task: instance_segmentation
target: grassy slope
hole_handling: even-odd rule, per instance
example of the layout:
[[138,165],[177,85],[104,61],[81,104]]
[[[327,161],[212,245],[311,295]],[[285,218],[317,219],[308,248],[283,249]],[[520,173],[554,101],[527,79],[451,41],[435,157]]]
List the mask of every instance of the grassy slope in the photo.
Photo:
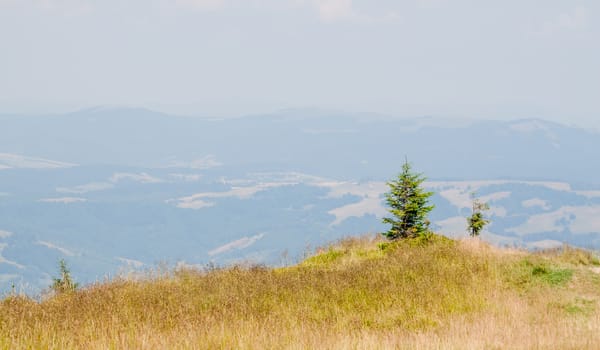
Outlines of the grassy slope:
[[600,344],[600,275],[593,270],[597,262],[589,253],[572,249],[537,254],[493,248],[477,240],[452,241],[435,235],[432,242],[407,241],[389,244],[368,238],[345,240],[325,249],[296,266],[278,269],[254,268],[232,268],[203,273],[195,271],[178,271],[171,274],[139,280],[117,280],[88,287],[75,293],[60,295],[38,303],[22,297],[8,297],[0,303],[0,349],[34,348],[205,348],[242,349],[295,348],[366,349],[397,348],[489,349],[528,348],[594,349]]

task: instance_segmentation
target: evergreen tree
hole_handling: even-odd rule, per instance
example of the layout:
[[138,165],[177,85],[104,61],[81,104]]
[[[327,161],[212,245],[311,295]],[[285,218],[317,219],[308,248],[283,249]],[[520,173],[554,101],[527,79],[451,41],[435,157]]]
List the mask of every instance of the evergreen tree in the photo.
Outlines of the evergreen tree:
[[54,292],[58,294],[75,291],[78,287],[78,283],[75,283],[72,278],[70,272],[64,259],[59,260],[59,270],[61,277],[53,279],[53,284],[51,288]]
[[425,179],[421,174],[412,172],[410,163],[406,160],[401,172],[395,180],[387,183],[391,190],[386,195],[386,202],[390,208],[388,209],[392,216],[384,218],[382,222],[393,225],[384,235],[389,239],[393,239],[413,237],[427,233],[429,230],[429,221],[426,216],[435,207],[432,205],[428,205],[428,201],[434,192],[427,192],[421,186]]
[[483,214],[484,211],[489,210],[489,205],[476,198],[475,192],[471,194],[472,202],[472,215],[467,218],[468,229],[470,236],[475,237],[479,235],[483,229],[490,221],[486,219]]

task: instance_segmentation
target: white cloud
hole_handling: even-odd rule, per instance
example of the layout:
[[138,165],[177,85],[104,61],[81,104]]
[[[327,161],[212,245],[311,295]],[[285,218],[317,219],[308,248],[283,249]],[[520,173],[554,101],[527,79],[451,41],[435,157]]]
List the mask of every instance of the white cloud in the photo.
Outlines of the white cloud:
[[[476,185],[472,186],[459,186],[455,188],[452,188],[439,192],[440,196],[446,199],[453,205],[460,209],[467,208],[471,208],[472,202],[471,193],[475,191],[479,187]],[[481,197],[480,196],[480,200],[486,203],[490,203],[496,201],[509,197],[511,193],[506,191],[489,194]],[[498,215],[502,217],[502,214]]]
[[232,187],[229,191],[221,192],[212,192],[198,193],[190,196],[177,199],[167,200],[167,203],[174,202],[178,202],[177,207],[188,209],[199,209],[212,206],[215,204],[204,200],[206,198],[221,198],[236,197],[240,199],[245,199],[250,198],[257,193],[263,191],[273,188],[297,184],[295,183],[288,183],[284,182],[278,183],[272,182],[274,183],[261,183],[254,186],[244,187]]
[[438,231],[443,234],[452,237],[461,237],[467,235],[467,222],[465,217],[457,216],[455,217],[451,217],[434,223],[439,227]]
[[[453,205],[460,209],[465,208],[471,208],[471,203],[470,194],[488,186],[497,185],[522,184],[524,185],[544,187],[556,191],[567,192],[589,197],[593,197],[600,196],[600,191],[574,191],[569,183],[562,182],[540,181],[499,180],[494,180],[490,181],[445,181],[425,182],[424,186],[429,189],[436,191],[441,196],[446,199]],[[492,203],[496,201],[510,197],[511,193],[507,191],[493,193],[480,197],[481,200]],[[524,205],[531,204],[526,202]]]
[[168,176],[177,180],[188,182],[195,182],[199,181],[202,177],[202,175],[198,174],[184,174],[176,173],[172,173]]
[[490,209],[485,213],[486,215],[487,216],[506,217],[507,215],[507,209],[503,207],[497,206],[490,206]]
[[145,183],[157,183],[164,182],[160,178],[153,177],[146,173],[135,174],[133,173],[114,173],[109,180],[111,182],[116,183],[123,180],[131,180],[136,182]]
[[485,202],[493,202],[508,198],[510,197],[511,193],[512,192],[507,191],[503,191],[501,192],[497,192],[493,193],[483,196],[480,197],[481,200]]
[[470,208],[472,204],[470,193],[461,189],[450,189],[439,192],[439,195],[449,201],[453,205],[458,208]]
[[69,204],[76,203],[85,202],[88,200],[84,198],[72,197],[63,197],[61,198],[47,198],[38,200],[38,202],[51,203],[56,203]]
[[178,270],[197,270],[201,271],[207,268],[207,266],[203,264],[191,264],[184,261],[178,261],[176,264],[175,269]]
[[13,233],[8,231],[0,230],[0,238],[7,238],[13,235]]
[[383,194],[389,190],[385,182],[373,182],[363,183],[349,182],[327,181],[318,181],[311,184],[318,187],[324,187],[330,190],[326,197],[331,198],[339,198],[345,195],[353,195],[363,197],[376,197],[378,198]]
[[100,191],[110,189],[114,187],[114,184],[105,182],[94,182],[69,188],[65,187],[61,187],[56,189],[57,192],[65,193],[82,194],[90,192]]
[[481,188],[494,185],[517,184],[522,184],[534,186],[542,186],[557,191],[571,192],[572,190],[570,184],[563,182],[539,181],[501,180],[483,180],[479,181],[428,181],[424,183],[425,187],[438,191],[446,189],[457,189],[461,192],[469,193],[474,191],[476,192]]
[[520,235],[525,235],[538,233],[555,232],[561,232],[568,229],[572,234],[600,233],[600,206],[581,206],[577,207],[571,206],[565,206],[555,211],[536,215],[529,217],[527,221],[519,226],[507,229],[506,232],[513,232]]
[[144,266],[145,264],[142,262],[137,260],[119,257],[116,257],[115,259],[123,263],[129,267],[138,269]]
[[182,201],[177,205],[178,208],[187,209],[199,209],[211,207],[215,205],[215,203],[214,202],[210,202],[198,199],[194,200],[188,201],[184,200]]
[[244,237],[221,246],[212,250],[207,253],[211,256],[220,254],[234,250],[241,250],[246,248],[252,245],[264,237],[264,233],[263,233],[250,237]]
[[44,246],[50,249],[56,250],[66,256],[75,256],[78,254],[76,254],[70,250],[67,249],[46,241],[37,241],[36,244]]
[[361,217],[365,215],[371,214],[377,217],[384,217],[388,210],[383,205],[381,197],[387,190],[387,185],[383,182],[356,183],[350,182],[322,181],[318,181],[311,184],[318,187],[324,187],[329,189],[328,198],[339,198],[346,195],[350,195],[362,197],[360,201],[330,210],[328,213],[337,217],[331,224],[332,226],[340,224],[345,220],[352,217]]
[[326,179],[321,177],[306,174],[297,172],[257,172],[255,173],[250,173],[249,176],[256,181],[265,182],[276,182],[297,183],[295,184],[304,183],[314,183],[326,181]]
[[550,209],[550,206],[548,202],[544,200],[537,198],[533,198],[524,201],[521,203],[524,208],[540,207],[544,210],[546,210]]
[[[437,192],[444,198],[448,200],[452,204],[458,208],[470,208],[472,204],[471,197],[471,193],[476,192],[480,189],[487,186],[507,184],[512,182],[501,180],[485,180],[483,181],[426,181],[423,185],[427,188]],[[488,195],[486,199],[503,199],[508,194],[505,192],[500,192],[497,194]]]
[[2,256],[3,249],[4,250],[7,246],[7,244],[5,243],[0,243],[0,264],[6,264],[14,266],[20,269],[25,269],[25,266],[20,264],[13,261],[8,260]]
[[13,168],[20,169],[48,169],[65,168],[77,166],[74,164],[39,158],[29,157],[20,155],[4,153],[0,153],[0,169],[9,169]]
[[[14,280],[18,278],[19,276],[20,275],[10,274],[0,274],[0,283],[6,283],[12,280]],[[1,5],[1,1],[0,3]]]
[[[93,182],[72,187],[60,187],[55,190],[60,193],[81,194],[106,190],[114,188],[117,183],[124,180],[129,180],[146,184],[151,183],[158,183],[163,182],[163,180],[152,176],[146,173],[134,174],[136,173],[114,173],[108,180],[108,182]],[[48,200],[49,203],[52,200]]]
[[297,185],[301,183],[305,183],[317,186],[329,187],[329,183],[326,185],[321,185],[324,179],[300,173],[290,172],[265,172],[263,173],[253,173],[248,176],[252,179],[238,180],[229,180],[221,179],[222,184],[231,186],[230,190],[221,192],[209,192],[197,193],[190,196],[167,200],[166,203],[176,203],[177,207],[189,209],[199,209],[213,206],[216,204],[205,199],[225,198],[236,197],[240,199],[249,199],[257,193],[268,190],[273,188]]
[[[541,182],[529,181],[521,182],[521,183],[536,186],[542,186],[556,191],[571,192],[572,190],[570,184],[562,182]],[[518,183],[520,182],[515,182]]]
[[381,199],[377,197],[366,197],[359,202],[351,204],[331,210],[328,213],[335,216],[336,218],[331,224],[332,226],[337,225],[349,218],[354,217],[361,217],[370,214],[380,218],[386,215],[387,211],[383,205]]
[[590,198],[595,198],[600,197],[600,191],[596,190],[591,190],[593,191],[574,191],[576,194]]
[[308,134],[313,135],[318,135],[337,134],[351,134],[358,133],[358,129],[335,129],[331,128],[333,129],[302,129],[301,131]]
[[204,157],[193,160],[189,162],[183,161],[174,161],[166,167],[173,168],[180,168],[201,169],[199,170],[206,169],[210,169],[224,165],[218,161],[214,155],[209,155]]

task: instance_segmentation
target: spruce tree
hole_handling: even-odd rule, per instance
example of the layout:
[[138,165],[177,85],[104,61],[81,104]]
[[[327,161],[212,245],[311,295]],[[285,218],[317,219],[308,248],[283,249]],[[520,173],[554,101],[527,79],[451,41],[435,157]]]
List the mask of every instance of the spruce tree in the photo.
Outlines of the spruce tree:
[[429,230],[429,222],[427,215],[435,207],[429,204],[429,199],[434,193],[425,191],[421,184],[426,180],[421,174],[412,172],[410,163],[406,160],[401,172],[396,179],[387,183],[391,191],[386,194],[386,201],[389,207],[388,211],[392,214],[392,217],[383,218],[383,222],[392,226],[387,232],[383,233],[390,240],[413,237],[427,233]]
[[489,205],[477,198],[475,193],[471,193],[472,203],[472,215],[467,218],[468,228],[470,236],[473,237],[479,236],[479,235],[483,229],[490,221],[485,218],[483,214],[484,211],[489,210]]
[[78,287],[78,283],[75,283],[72,278],[70,271],[64,259],[59,260],[59,268],[60,278],[53,278],[53,283],[51,289],[57,294],[75,291]]

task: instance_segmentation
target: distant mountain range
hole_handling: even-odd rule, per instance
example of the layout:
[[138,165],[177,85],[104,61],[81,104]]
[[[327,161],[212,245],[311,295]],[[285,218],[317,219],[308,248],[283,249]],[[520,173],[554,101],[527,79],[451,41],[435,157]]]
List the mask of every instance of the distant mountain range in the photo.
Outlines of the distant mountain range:
[[406,157],[429,178],[427,186],[436,192],[431,220],[439,231],[452,236],[466,235],[465,218],[469,211],[469,194],[474,191],[490,203],[492,224],[483,237],[498,244],[543,248],[567,243],[600,249],[600,162],[595,150],[600,149],[600,133],[534,119],[511,121],[460,121],[429,118],[397,119],[376,115],[293,111],[231,119],[207,119],[173,116],[145,110],[97,108],[63,115],[31,116],[0,115],[0,292],[14,284],[34,293],[49,285],[61,256],[71,265],[75,278],[85,283],[113,274],[152,267],[159,263],[203,265],[211,261],[222,264],[245,260],[276,265],[301,256],[305,250],[343,236],[384,230],[380,219],[386,212],[382,199],[387,180],[395,177]]

